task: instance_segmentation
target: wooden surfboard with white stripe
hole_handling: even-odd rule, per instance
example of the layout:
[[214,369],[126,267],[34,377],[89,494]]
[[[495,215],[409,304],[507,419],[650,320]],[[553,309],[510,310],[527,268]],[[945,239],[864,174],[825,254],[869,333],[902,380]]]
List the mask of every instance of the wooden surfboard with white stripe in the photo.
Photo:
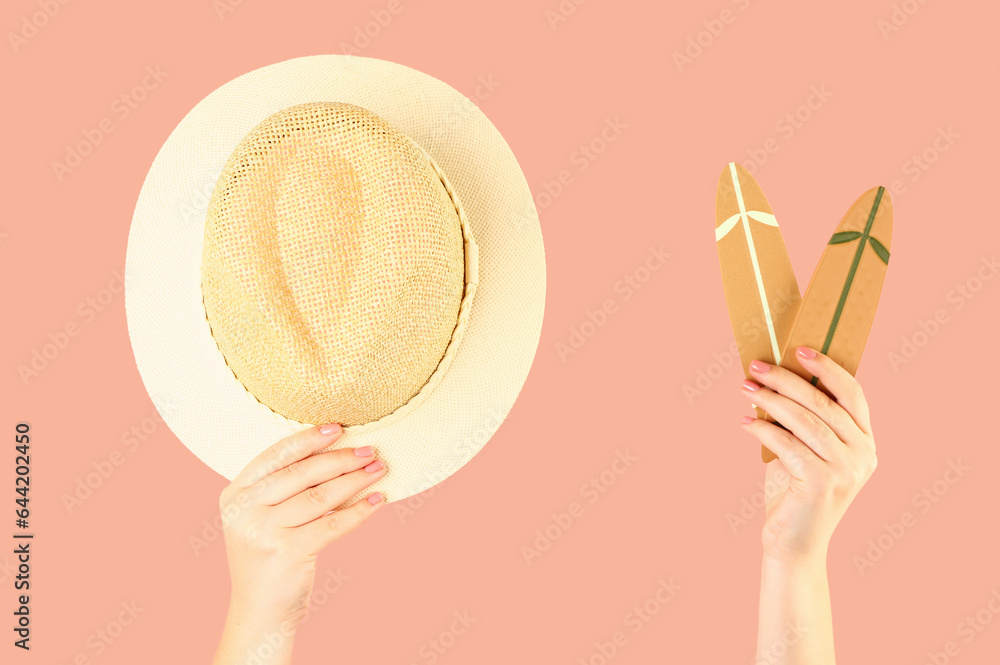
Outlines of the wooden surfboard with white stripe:
[[[745,375],[749,378],[749,364],[754,358],[781,365],[784,344],[788,337],[800,303],[800,294],[780,229],[770,206],[759,185],[745,168],[731,162],[723,171],[718,181],[716,207],[716,238],[721,271],[729,314]],[[758,417],[765,417],[763,410],[757,408]]]

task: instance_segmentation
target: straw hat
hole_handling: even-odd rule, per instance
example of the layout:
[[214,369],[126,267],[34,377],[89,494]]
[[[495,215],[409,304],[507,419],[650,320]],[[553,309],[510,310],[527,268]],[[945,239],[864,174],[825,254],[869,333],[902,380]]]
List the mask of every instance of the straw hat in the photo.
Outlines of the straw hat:
[[543,243],[532,196],[514,156],[496,128],[465,96],[441,81],[396,63],[334,54],[289,60],[248,73],[216,89],[183,118],[156,156],[139,195],[129,237],[125,273],[128,328],[138,368],[149,395],[168,426],[195,455],[230,480],[259,452],[291,433],[316,424],[340,421],[346,430],[334,447],[373,446],[389,471],[372,487],[392,502],[423,491],[452,474],[480,450],[509,412],[531,366],[542,323],[545,283]]

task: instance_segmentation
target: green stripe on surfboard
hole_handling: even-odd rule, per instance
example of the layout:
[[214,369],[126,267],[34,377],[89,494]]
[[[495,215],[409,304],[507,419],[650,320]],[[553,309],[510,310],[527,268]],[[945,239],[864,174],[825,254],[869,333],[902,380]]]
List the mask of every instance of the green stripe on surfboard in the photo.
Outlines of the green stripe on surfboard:
[[[842,232],[834,234],[828,244],[842,244],[858,240],[858,246],[849,271],[821,351],[824,355],[828,353],[844,308],[865,248],[869,243],[879,259],[887,265],[889,257],[889,253],[882,243],[870,235],[885,189],[880,186],[877,193],[863,232]],[[811,382],[814,386],[818,383],[818,377],[813,377]]]

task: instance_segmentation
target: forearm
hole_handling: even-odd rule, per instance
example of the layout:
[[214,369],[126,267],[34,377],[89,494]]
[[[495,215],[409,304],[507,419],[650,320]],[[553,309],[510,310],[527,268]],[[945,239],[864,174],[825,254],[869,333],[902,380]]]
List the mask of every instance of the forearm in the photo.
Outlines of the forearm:
[[263,622],[252,617],[245,617],[231,606],[217,651],[212,665],[290,665],[295,634],[295,629],[288,623]]
[[811,559],[793,562],[763,555],[756,663],[764,665],[835,665],[831,606],[825,558],[825,554]]

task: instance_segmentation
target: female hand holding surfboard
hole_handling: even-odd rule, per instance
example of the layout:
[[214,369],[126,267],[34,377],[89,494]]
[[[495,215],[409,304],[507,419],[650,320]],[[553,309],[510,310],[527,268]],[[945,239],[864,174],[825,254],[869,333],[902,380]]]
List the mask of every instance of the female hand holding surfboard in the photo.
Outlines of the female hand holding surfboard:
[[[882,186],[866,192],[852,206],[831,237],[805,293],[801,300],[778,224],[759,186],[745,169],[730,163],[720,178],[717,194],[716,239],[728,307],[745,374],[744,391],[760,417],[744,416],[743,428],[761,442],[764,462],[778,461],[766,465],[765,514],[762,535],[763,554],[758,629],[758,661],[779,643],[785,646],[780,662],[832,665],[835,661],[831,603],[826,565],[828,546],[835,527],[876,467],[876,451],[867,402],[854,375],[874,317],[889,257],[892,217],[891,201]],[[806,637],[786,642],[784,638],[791,620]]]

